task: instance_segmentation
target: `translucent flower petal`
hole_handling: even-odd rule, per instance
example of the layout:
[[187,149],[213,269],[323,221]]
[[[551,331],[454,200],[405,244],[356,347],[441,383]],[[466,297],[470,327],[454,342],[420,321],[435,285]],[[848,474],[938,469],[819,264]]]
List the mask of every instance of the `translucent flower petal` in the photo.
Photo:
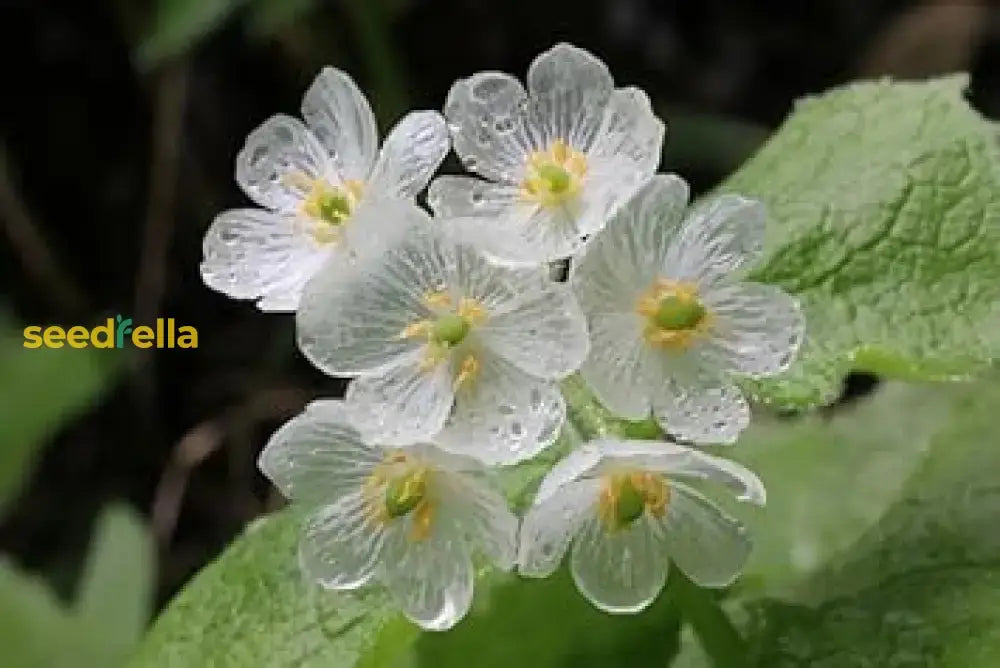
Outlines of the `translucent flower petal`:
[[440,431],[451,409],[454,398],[453,376],[448,364],[442,363],[430,369],[422,368],[421,353],[417,353],[408,360],[381,372],[356,378],[348,387],[345,398],[345,408],[366,439],[385,445],[407,445],[428,440]]
[[661,159],[665,128],[664,124],[654,113],[648,97],[641,89],[629,87],[612,91],[601,127],[588,154],[589,159],[600,162],[613,159],[626,158],[636,171],[646,176],[655,173]]
[[703,353],[714,359],[721,367],[752,376],[769,376],[785,370],[792,362],[804,335],[805,321],[797,300],[774,286],[751,283],[740,283],[718,287],[706,292],[703,301],[713,316],[713,335],[702,347]]
[[276,115],[266,121],[249,135],[236,160],[236,180],[250,198],[263,207],[279,212],[292,213],[299,207],[311,180],[318,178],[336,179],[337,175],[329,173],[332,167],[324,147],[301,121],[286,115]]
[[504,465],[516,463],[535,456],[556,439],[565,417],[565,405],[558,389],[553,383],[533,378],[498,356],[487,354],[479,357],[480,368],[475,377],[460,387],[456,393],[455,407],[442,432],[436,437],[435,442],[450,450],[475,457],[490,465]]
[[600,488],[599,480],[583,480],[569,483],[539,502],[540,495],[525,516],[521,527],[518,554],[518,573],[529,577],[546,577],[556,570],[570,543],[586,520],[594,516]]
[[651,389],[654,415],[665,431],[680,439],[701,443],[729,444],[734,442],[742,431],[748,426],[750,418],[749,406],[739,388],[719,373],[706,368],[687,368],[687,364],[672,367],[668,362],[659,381],[650,380],[654,385]]
[[521,84],[511,76],[496,72],[482,72],[456,82],[449,92],[444,109],[452,134],[455,151],[467,169],[492,179],[514,184],[520,181],[528,154],[533,148],[532,139],[527,135],[526,118],[526,94]]
[[470,553],[466,543],[450,526],[436,522],[434,534],[426,540],[412,540],[406,531],[394,531],[390,533],[384,549],[380,578],[408,618],[426,630],[440,631],[450,629],[467,613],[472,601],[474,576]]
[[224,212],[215,218],[203,241],[204,258],[200,267],[202,278],[207,286],[236,299],[260,299],[258,305],[262,310],[291,311],[297,307],[302,289],[310,277],[329,256],[328,252],[318,246],[298,230],[294,219],[259,209],[237,209]]
[[326,67],[320,72],[304,95],[301,111],[306,123],[325,148],[342,179],[366,181],[373,166],[378,148],[378,132],[375,118],[367,100],[349,75],[337,69]]
[[305,502],[324,503],[360,489],[365,480],[382,458],[381,449],[363,444],[357,431],[350,425],[342,402],[338,400],[313,401],[305,411],[287,422],[273,434],[258,459],[258,467],[287,498]]
[[484,345],[528,373],[540,378],[551,379],[561,378],[576,370],[586,357],[589,345],[585,319],[571,292],[565,285],[550,282],[541,270],[507,270],[505,275],[514,287],[514,297],[496,305],[489,318],[479,329],[478,333]]
[[447,505],[450,514],[443,521],[454,521],[472,547],[487,556],[495,567],[508,572],[513,566],[516,556],[519,521],[509,508],[506,498],[491,485],[482,474],[476,475],[451,473],[439,475],[442,503]]
[[[422,301],[425,293],[440,289],[440,266],[419,249],[400,243],[379,255],[371,251],[365,260],[354,263],[328,262],[306,286],[297,315],[298,343],[304,354],[319,368],[333,375],[352,375],[375,372],[395,365],[423,347],[425,341],[400,336],[406,327],[431,315]],[[381,224],[392,228],[399,218],[387,218]],[[371,220],[376,221],[379,209],[372,209]],[[360,219],[357,223],[360,234],[365,228]]]
[[689,195],[688,185],[676,175],[657,175],[650,179],[614,217],[602,233],[591,242],[580,260],[574,264],[571,282],[583,309],[590,316],[603,313],[635,313],[637,299],[667,267],[666,262],[671,242],[681,224]]
[[634,313],[593,315],[588,319],[591,342],[590,353],[580,370],[582,376],[598,400],[612,412],[628,419],[639,420],[649,417],[650,403],[643,368],[646,352],[642,337],[641,325]]
[[763,506],[766,499],[766,492],[763,483],[752,471],[733,461],[708,454],[699,449],[662,441],[602,439],[587,445],[597,450],[601,457],[600,462],[589,468],[592,475],[608,468],[620,468],[624,465],[632,465],[640,468],[665,474],[671,478],[686,478],[692,481],[705,481],[722,485],[736,494],[738,500]]
[[671,246],[665,265],[670,269],[669,276],[674,279],[695,281],[705,287],[723,280],[739,269],[753,264],[762,255],[765,229],[766,213],[762,203],[733,194],[725,194],[698,207],[686,219],[682,228]]
[[547,146],[552,140],[561,139],[578,150],[585,151],[590,148],[604,119],[605,108],[614,89],[613,79],[604,63],[586,51],[563,42],[540,54],[532,63],[527,74],[527,86],[531,109],[532,130],[540,136],[536,146]]
[[299,564],[306,576],[327,588],[340,590],[357,588],[369,582],[374,574],[381,558],[385,536],[381,527],[370,520],[366,512],[365,504],[360,488],[356,491],[342,497],[332,504],[321,507],[306,520],[299,546]]
[[427,203],[437,217],[445,219],[460,217],[484,218],[496,225],[496,217],[504,214],[506,210],[519,202],[520,193],[517,187],[504,184],[495,184],[475,177],[445,175],[438,177],[431,183],[427,195]]
[[671,492],[666,514],[661,520],[668,553],[676,566],[698,585],[705,587],[725,587],[732,583],[744,566],[752,546],[751,540],[744,526],[694,489],[679,483],[671,483]]
[[573,543],[570,566],[573,579],[581,593],[598,608],[610,613],[636,613],[647,607],[657,596],[664,586],[668,566],[667,555],[661,530],[656,521],[647,514],[642,516],[624,529],[610,532],[596,516],[587,521]]
[[602,452],[595,442],[589,442],[573,450],[554,465],[542,480],[535,498],[534,503],[539,504],[554,496],[562,487],[588,474],[598,466],[602,459]]
[[386,137],[377,162],[371,174],[370,187],[380,192],[413,198],[424,188],[447,153],[450,145],[447,128],[442,115],[432,111],[420,111],[407,114]]

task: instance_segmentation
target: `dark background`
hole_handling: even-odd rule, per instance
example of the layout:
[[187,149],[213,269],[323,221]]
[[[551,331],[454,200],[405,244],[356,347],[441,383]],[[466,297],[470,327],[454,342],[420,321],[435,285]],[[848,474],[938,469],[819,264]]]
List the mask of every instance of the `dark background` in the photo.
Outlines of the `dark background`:
[[[483,69],[501,69],[522,77],[532,57],[562,39],[591,50],[606,61],[620,84],[644,87],[669,126],[663,169],[681,172],[701,192],[731,172],[778,125],[796,98],[859,78],[886,75],[917,77],[958,70],[972,71],[971,99],[985,113],[1000,111],[1000,12],[984,3],[818,0],[812,2],[588,0],[573,3],[403,0],[326,2],[303,0],[202,1],[202,31],[178,29],[170,7],[199,5],[198,0],[108,1],[0,0],[0,230],[0,307],[22,323],[92,324],[120,312],[144,324],[161,315],[198,328],[200,348],[123,353],[122,371],[96,404],[58,430],[0,528],[0,550],[67,590],[79,567],[95,516],[107,500],[124,499],[149,518],[158,542],[160,604],[219,551],[251,519],[280,502],[255,470],[255,457],[272,430],[314,396],[339,394],[344,385],[315,371],[295,352],[292,317],[258,312],[204,288],[198,273],[202,235],[216,212],[247,203],[233,180],[233,159],[249,131],[274,112],[297,113],[301,93],[324,64],[347,70],[368,94],[384,131],[409,108],[439,108],[453,80]],[[875,378],[850,378],[844,400],[871,387]],[[459,170],[452,156],[444,169]]]

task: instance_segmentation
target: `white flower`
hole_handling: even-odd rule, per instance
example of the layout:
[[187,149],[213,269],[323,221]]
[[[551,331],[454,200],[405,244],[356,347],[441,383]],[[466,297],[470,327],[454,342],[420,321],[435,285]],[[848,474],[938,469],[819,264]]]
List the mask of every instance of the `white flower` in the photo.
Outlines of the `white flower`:
[[245,208],[225,211],[214,220],[205,237],[201,272],[206,285],[237,299],[255,299],[263,311],[295,311],[303,285],[328,258],[344,264],[359,254],[376,253],[401,231],[390,226],[407,219],[405,215],[391,213],[407,206],[425,185],[449,149],[449,138],[443,118],[433,111],[413,112],[404,117],[388,135],[379,153],[376,122],[367,101],[348,74],[326,67],[309,87],[301,106],[306,124],[286,115],[275,115],[250,134],[236,161],[236,178],[245,193],[263,209]]
[[610,214],[658,167],[665,127],[653,113],[647,95],[637,88],[616,88],[605,65],[586,51],[561,43],[536,58],[527,72],[527,92],[515,78],[498,72],[481,72],[453,84],[445,106],[456,152],[467,168],[489,180],[449,175],[435,180],[428,191],[428,202],[437,215],[449,220],[453,232],[506,264],[534,264],[566,257],[577,250],[586,236],[601,230]]
[[381,443],[402,444],[435,438],[444,447],[475,456],[488,463],[511,463],[533,456],[555,439],[565,416],[565,405],[554,381],[576,370],[586,355],[588,343],[584,318],[568,286],[550,282],[541,268],[513,269],[494,266],[470,247],[445,236],[429,221],[413,230],[401,244],[347,273],[329,264],[306,288],[297,317],[299,344],[305,355],[321,369],[333,375],[356,376],[346,393],[346,408],[366,437]]
[[689,192],[686,183],[674,176],[658,175],[649,181],[619,212],[574,265],[571,280],[587,318],[592,341],[591,352],[580,371],[600,401],[617,414],[632,419],[646,419],[651,412],[666,431],[680,438],[697,442],[732,443],[749,421],[749,408],[739,388],[729,378],[733,373],[757,377],[776,374],[789,366],[804,335],[804,320],[796,300],[776,287],[738,280],[739,270],[755,262],[762,254],[765,220],[763,204],[735,195],[722,195],[683,218]]
[[584,445],[554,466],[543,481],[534,502],[522,523],[517,563],[519,572],[532,578],[551,575],[572,543],[570,571],[578,590],[597,607],[611,613],[635,613],[645,608],[656,598],[665,583],[669,560],[696,584],[712,588],[730,585],[743,567],[752,545],[743,525],[694,488],[700,480],[720,484],[736,492],[739,500],[761,505],[766,501],[763,484],[752,472],[735,463],[687,447],[662,442],[601,440]]
[[503,496],[488,484],[480,464],[474,459],[446,453],[430,445],[416,445],[403,449],[390,449],[364,443],[347,419],[340,400],[315,401],[275,433],[258,459],[261,471],[288,497],[299,503],[318,506],[306,521],[299,547],[299,562],[307,577],[332,590],[356,589],[374,580],[383,584],[410,619],[427,630],[448,630],[466,614],[472,601],[474,577],[472,554],[477,549],[500,569],[511,570],[516,551],[517,518],[510,512]]

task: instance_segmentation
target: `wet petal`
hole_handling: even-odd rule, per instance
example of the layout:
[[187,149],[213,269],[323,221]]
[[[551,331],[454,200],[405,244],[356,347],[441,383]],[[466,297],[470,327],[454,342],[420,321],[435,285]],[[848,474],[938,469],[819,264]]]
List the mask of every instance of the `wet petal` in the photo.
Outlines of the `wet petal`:
[[328,502],[359,489],[382,457],[381,449],[363,443],[357,430],[351,426],[341,400],[321,400],[313,402],[300,414],[287,422],[273,434],[258,459],[258,467],[287,498],[308,502]]
[[665,263],[672,240],[680,226],[689,195],[689,188],[683,180],[673,175],[657,175],[647,182],[613,218],[602,233],[590,243],[582,257],[574,266],[571,281],[583,309],[589,315],[600,313],[635,313],[636,300],[666,268]]
[[292,213],[299,207],[311,180],[318,178],[336,179],[337,175],[330,173],[332,167],[325,149],[305,125],[296,119],[285,115],[276,115],[266,121],[249,135],[236,160],[236,180],[250,198],[263,207],[279,212]]
[[325,148],[342,179],[367,180],[375,159],[378,146],[378,134],[376,122],[368,102],[348,73],[326,66],[315,79],[305,94],[302,103],[302,115],[309,127]]
[[655,520],[647,515],[643,516],[622,530],[609,531],[596,516],[587,522],[573,543],[571,561],[571,573],[578,589],[596,607],[610,613],[636,613],[647,607],[657,596],[664,586],[668,565],[667,556],[661,531]]
[[492,222],[520,200],[520,193],[517,187],[503,184],[496,184],[473,177],[447,175],[436,178],[429,187],[427,197],[428,204],[437,217],[445,219],[459,217],[474,217],[483,218]]
[[738,270],[751,265],[758,259],[763,251],[766,212],[763,203],[733,194],[725,194],[697,207],[686,219],[680,232],[671,247],[666,262],[672,279],[697,281],[701,286],[709,286],[725,279]]
[[516,555],[519,521],[509,508],[506,498],[489,483],[484,475],[474,475],[458,473],[440,474],[439,490],[443,503],[448,506],[456,524],[474,549],[480,551],[489,558],[492,564],[502,570],[508,571],[513,567]]
[[601,453],[601,462],[595,471],[606,467],[619,468],[629,465],[665,474],[671,478],[686,478],[692,481],[705,481],[722,485],[737,495],[738,500],[764,506],[766,498],[765,486],[752,471],[733,461],[708,454],[696,448],[660,441],[602,439],[589,444]]
[[751,540],[744,526],[694,489],[678,483],[671,483],[670,496],[666,513],[661,521],[668,552],[675,565],[695,583],[704,587],[725,587],[732,583],[744,566],[752,546]]
[[521,179],[528,155],[534,146],[526,127],[526,94],[521,84],[511,76],[496,72],[480,72],[468,78],[457,81],[449,91],[444,111],[451,129],[455,150],[467,169],[492,179],[508,183],[517,183]]
[[614,88],[613,80],[605,64],[588,52],[568,44],[561,43],[542,53],[532,63],[527,74],[527,85],[531,108],[530,113],[533,132],[541,137],[540,145],[544,146],[557,139],[562,139],[575,149],[585,151],[590,148],[604,119],[605,109]]
[[[748,425],[750,417],[749,407],[740,389],[720,374],[706,369],[684,369],[678,366],[673,375],[661,376],[660,381],[649,380],[656,385],[651,388],[654,416],[666,432],[678,438],[701,444],[715,443],[720,444],[733,443]],[[670,369],[669,363],[665,368]]]
[[507,270],[506,275],[515,288],[513,298],[497,305],[478,332],[484,345],[531,375],[545,379],[557,379],[565,376],[577,369],[587,355],[589,344],[585,320],[572,293],[565,285],[550,282],[541,270]]
[[454,398],[453,377],[447,363],[441,363],[430,369],[422,368],[420,352],[407,361],[381,372],[356,378],[348,387],[345,399],[345,408],[366,439],[385,445],[408,445],[428,440],[441,430],[451,409]]
[[554,496],[565,486],[593,471],[601,462],[602,454],[599,448],[591,441],[579,447],[574,449],[554,465],[542,480],[535,498],[534,503],[539,504]]
[[524,517],[520,532],[520,541],[518,551],[518,573],[530,577],[546,577],[556,570],[570,543],[586,520],[594,515],[600,489],[600,482],[596,480],[570,482],[542,501],[537,500]]
[[454,410],[443,430],[436,438],[436,442],[447,449],[475,457],[490,465],[503,465],[516,463],[535,456],[557,438],[565,417],[565,406],[560,392],[553,383],[533,378],[498,356],[487,354],[479,357],[480,368],[476,375],[457,390]]
[[[400,242],[382,253],[367,253],[367,260],[354,263],[329,263],[307,284],[297,316],[298,343],[304,354],[320,369],[334,375],[354,375],[373,372],[393,366],[423,347],[424,340],[400,336],[406,327],[430,316],[422,301],[425,293],[440,289],[440,265],[419,248]],[[394,225],[386,219],[382,224]]]
[[203,280],[209,287],[237,299],[260,299],[258,305],[263,311],[292,311],[297,307],[302,289],[313,273],[317,271],[329,254],[298,229],[293,218],[276,214],[260,209],[238,209],[226,211],[216,217],[206,234],[203,244],[203,260],[200,267]]
[[648,176],[655,173],[660,161],[665,130],[663,122],[654,114],[648,96],[640,89],[629,87],[613,91],[608,102],[602,124],[588,155],[592,160],[599,161],[623,158],[629,162],[637,173]]
[[468,546],[457,533],[438,523],[433,536],[424,540],[413,540],[405,531],[393,531],[386,542],[380,577],[406,616],[425,630],[448,630],[466,615],[472,602],[474,575]]
[[340,590],[357,588],[368,583],[374,574],[379,561],[385,536],[381,527],[370,519],[366,513],[365,503],[360,490],[340,498],[337,502],[321,507],[306,521],[299,545],[299,563],[306,576],[327,588]]
[[643,368],[645,351],[641,331],[642,325],[634,313],[592,315],[589,319],[589,328],[591,341],[590,352],[580,371],[582,376],[599,401],[611,411],[627,419],[640,420],[649,417],[650,403]]
[[792,362],[804,335],[805,325],[804,317],[796,299],[774,286],[751,283],[738,283],[717,288],[707,292],[704,297],[705,305],[713,315],[713,336],[703,345],[704,353],[712,357],[724,368],[754,376],[769,376],[785,370]]
[[387,136],[371,176],[370,187],[381,192],[412,198],[424,188],[447,153],[450,145],[447,128],[443,116],[431,110],[408,113]]

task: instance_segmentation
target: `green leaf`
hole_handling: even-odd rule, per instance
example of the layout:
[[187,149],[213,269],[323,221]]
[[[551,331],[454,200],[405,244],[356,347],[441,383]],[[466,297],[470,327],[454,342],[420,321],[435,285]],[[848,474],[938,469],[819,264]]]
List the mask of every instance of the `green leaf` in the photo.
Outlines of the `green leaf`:
[[782,376],[749,386],[757,398],[793,407],[828,403],[838,394],[842,377],[852,368],[911,379],[946,379],[982,372],[1000,353],[1000,204],[1000,172],[993,124],[969,107],[962,96],[968,77],[953,76],[924,83],[861,82],[801,102],[766,146],[720,188],[761,198],[770,212],[766,258],[752,278],[780,286],[802,298],[809,332],[797,363]]
[[114,668],[122,665],[134,648],[139,635],[147,621],[152,603],[152,573],[150,537],[142,522],[125,507],[111,506],[103,512],[91,544],[91,551],[80,588],[81,593],[73,608],[65,607],[42,580],[20,570],[0,556],[0,645],[5,668],[72,668],[96,666]]
[[[885,413],[882,420],[913,436],[926,427],[930,430],[929,446],[921,453],[899,454],[917,461],[894,501],[858,539],[798,587],[793,601],[762,599],[733,606],[755,647],[753,664],[763,668],[859,668],[872,666],[956,668],[993,668],[1000,653],[1000,533],[996,530],[1000,509],[1000,450],[996,446],[996,407],[1000,402],[1000,386],[993,381],[946,389],[912,388],[911,412],[901,414]],[[936,404],[945,406],[945,414],[931,427],[911,423],[921,405],[929,409]],[[844,478],[841,495],[829,499],[831,511],[854,492],[854,478]],[[707,665],[698,652],[685,650],[677,666]],[[884,464],[875,463],[870,474],[885,470]],[[813,466],[825,465],[819,458]]]
[[100,641],[99,647],[105,659],[95,665],[122,665],[136,646],[150,618],[153,604],[154,562],[152,537],[142,519],[126,506],[112,505],[105,509],[100,518],[92,540],[75,603],[75,613],[81,622],[99,630]]
[[931,443],[932,435],[949,414],[949,403],[940,401],[940,389],[887,382],[872,397],[842,407],[831,417],[816,413],[780,420],[759,415],[734,448],[718,448],[715,453],[741,462],[759,475],[767,487],[768,501],[764,510],[733,502],[728,508],[746,523],[754,537],[754,549],[738,585],[743,595],[786,595],[860,537],[895,502],[908,479],[919,466]]
[[101,392],[109,383],[118,366],[105,352],[91,349],[24,349],[22,332],[0,317],[0,423],[3,435],[0,441],[0,516],[6,506],[20,490],[42,448],[65,422],[95,402]]
[[150,67],[170,58],[182,54],[192,48],[204,37],[223,24],[225,20],[239,8],[245,0],[157,0],[151,29],[138,47],[137,58],[145,66]]

